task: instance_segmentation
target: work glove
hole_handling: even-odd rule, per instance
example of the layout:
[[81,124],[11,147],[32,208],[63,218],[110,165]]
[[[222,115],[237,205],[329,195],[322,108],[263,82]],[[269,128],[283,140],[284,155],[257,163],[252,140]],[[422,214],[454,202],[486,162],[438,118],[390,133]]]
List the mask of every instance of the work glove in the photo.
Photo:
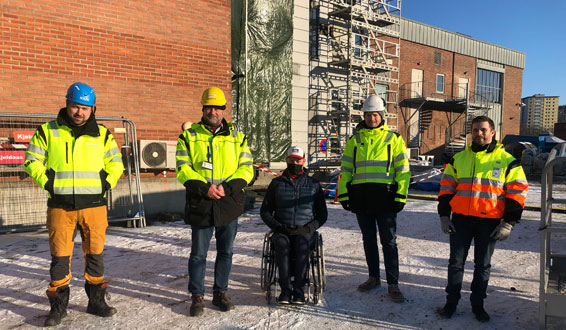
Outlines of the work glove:
[[340,201],[341,204],[344,210],[350,211],[351,210],[351,206],[349,201]]
[[303,225],[305,226],[298,226],[296,230],[298,234],[307,234],[311,233],[311,230],[309,226],[307,225]]
[[442,231],[446,234],[451,234],[456,232],[455,228],[449,216],[440,216],[440,222]]
[[309,233],[313,233],[320,227],[318,222],[317,220],[313,220],[306,225],[309,229]]
[[46,190],[50,195],[50,197],[54,197],[54,178],[55,174],[53,170],[51,169],[50,169],[46,171],[46,175],[48,178],[48,179],[44,185],[44,190]]
[[393,212],[398,213],[404,208],[405,204],[406,203],[395,201],[394,201],[391,208]]
[[275,224],[272,225],[272,231],[276,233],[285,233],[285,229],[283,225],[280,223],[274,220]]
[[298,227],[294,225],[283,225],[283,233],[290,236],[294,235],[298,235],[299,233]]
[[508,238],[509,235],[513,226],[509,223],[505,221],[501,221],[500,223],[494,230],[491,234],[490,237],[496,240],[502,241]]
[[101,179],[102,193],[104,195],[106,191],[110,190],[111,186],[106,179],[108,175],[108,173],[102,169],[99,173]]
[[310,222],[303,226],[298,226],[297,229],[298,233],[303,234],[311,234],[315,232],[317,230],[318,226],[318,221],[314,220]]

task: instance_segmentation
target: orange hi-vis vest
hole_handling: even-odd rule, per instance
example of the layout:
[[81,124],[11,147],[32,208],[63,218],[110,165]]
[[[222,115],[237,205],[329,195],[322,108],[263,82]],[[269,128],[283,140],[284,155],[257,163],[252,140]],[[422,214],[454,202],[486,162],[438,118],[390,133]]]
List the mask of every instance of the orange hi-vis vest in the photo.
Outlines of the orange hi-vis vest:
[[472,151],[470,143],[465,150],[456,154],[451,163],[447,164],[442,177],[440,191],[438,197],[445,195],[454,195],[449,203],[453,213],[484,218],[502,218],[505,210],[506,199],[513,199],[523,207],[527,195],[528,185],[525,174],[519,162],[511,155],[505,151],[502,144],[497,143],[478,153]]

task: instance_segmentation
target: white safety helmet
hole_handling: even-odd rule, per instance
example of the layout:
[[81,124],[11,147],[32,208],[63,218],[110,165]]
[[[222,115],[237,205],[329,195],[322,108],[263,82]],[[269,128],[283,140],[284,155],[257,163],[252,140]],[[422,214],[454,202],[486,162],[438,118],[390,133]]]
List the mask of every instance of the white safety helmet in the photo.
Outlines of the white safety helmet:
[[386,109],[385,108],[384,100],[380,97],[374,94],[368,97],[363,103],[362,108],[361,110],[365,113],[366,112],[378,112],[382,118],[383,120]]

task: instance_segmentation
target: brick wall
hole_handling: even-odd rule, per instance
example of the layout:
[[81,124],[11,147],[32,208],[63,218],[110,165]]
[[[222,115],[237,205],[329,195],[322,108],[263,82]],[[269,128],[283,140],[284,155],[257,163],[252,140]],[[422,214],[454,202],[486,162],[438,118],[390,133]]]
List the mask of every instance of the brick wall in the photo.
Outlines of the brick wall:
[[184,1],[142,0],[133,2],[76,0],[72,1],[9,1],[0,3],[0,112],[54,113],[65,104],[64,96],[69,85],[76,81],[87,83],[96,90],[98,115],[124,116],[136,122],[139,139],[177,140],[181,123],[187,120],[198,121],[201,115],[200,97],[203,90],[210,85],[221,87],[225,92],[230,106],[231,73],[230,69],[231,61],[230,0],[188,0]]
[[503,92],[503,96],[502,123],[501,135],[502,139],[509,134],[518,135],[520,131],[520,122],[522,83],[523,69],[507,66],[505,68],[505,74]]
[[[460,78],[468,78],[471,92],[475,91],[476,58],[447,51],[401,39],[401,55],[400,88],[411,83],[411,77],[412,69],[423,70],[423,78],[425,82],[430,82],[433,86],[436,81],[436,74],[445,74],[445,88],[444,95],[458,97],[458,85],[453,88],[453,83],[458,84]],[[520,107],[515,104],[521,103],[522,74],[524,70],[506,65],[505,69],[501,138],[508,134],[519,134],[520,116]],[[422,135],[422,142],[421,153],[433,153],[439,155],[445,140],[445,133],[449,120],[454,121],[458,115],[439,111],[433,111],[432,123]],[[405,140],[408,138],[402,115],[399,115],[399,128]],[[442,61],[440,66],[434,63],[434,52],[440,52]],[[459,133],[458,125],[454,125],[454,135]],[[399,100],[402,101],[402,92]]]
[[[401,40],[401,57],[400,86],[408,86],[411,82],[412,69],[423,70],[423,79],[426,85],[422,89],[435,88],[436,74],[443,74],[445,87],[444,90],[444,95],[458,95],[458,90],[453,90],[453,81],[457,83],[459,78],[469,78],[472,85],[474,83],[475,69],[475,59],[448,51],[404,40]],[[421,153],[426,153],[443,145],[445,140],[445,131],[448,125],[448,120],[445,112],[437,111],[432,111],[432,123],[421,135],[422,142]],[[400,115],[399,125],[405,141],[407,138],[406,128]],[[441,64],[437,65],[434,61],[435,52],[441,53]],[[458,115],[452,114],[452,121]]]

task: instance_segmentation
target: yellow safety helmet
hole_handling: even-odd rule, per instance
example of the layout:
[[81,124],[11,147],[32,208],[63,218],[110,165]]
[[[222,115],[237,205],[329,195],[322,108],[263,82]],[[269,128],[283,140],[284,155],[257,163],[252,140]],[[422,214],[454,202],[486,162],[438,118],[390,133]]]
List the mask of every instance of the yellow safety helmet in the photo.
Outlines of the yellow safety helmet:
[[210,107],[225,108],[226,103],[226,99],[224,93],[220,88],[216,87],[209,87],[203,92],[201,100],[201,104],[205,107]]

